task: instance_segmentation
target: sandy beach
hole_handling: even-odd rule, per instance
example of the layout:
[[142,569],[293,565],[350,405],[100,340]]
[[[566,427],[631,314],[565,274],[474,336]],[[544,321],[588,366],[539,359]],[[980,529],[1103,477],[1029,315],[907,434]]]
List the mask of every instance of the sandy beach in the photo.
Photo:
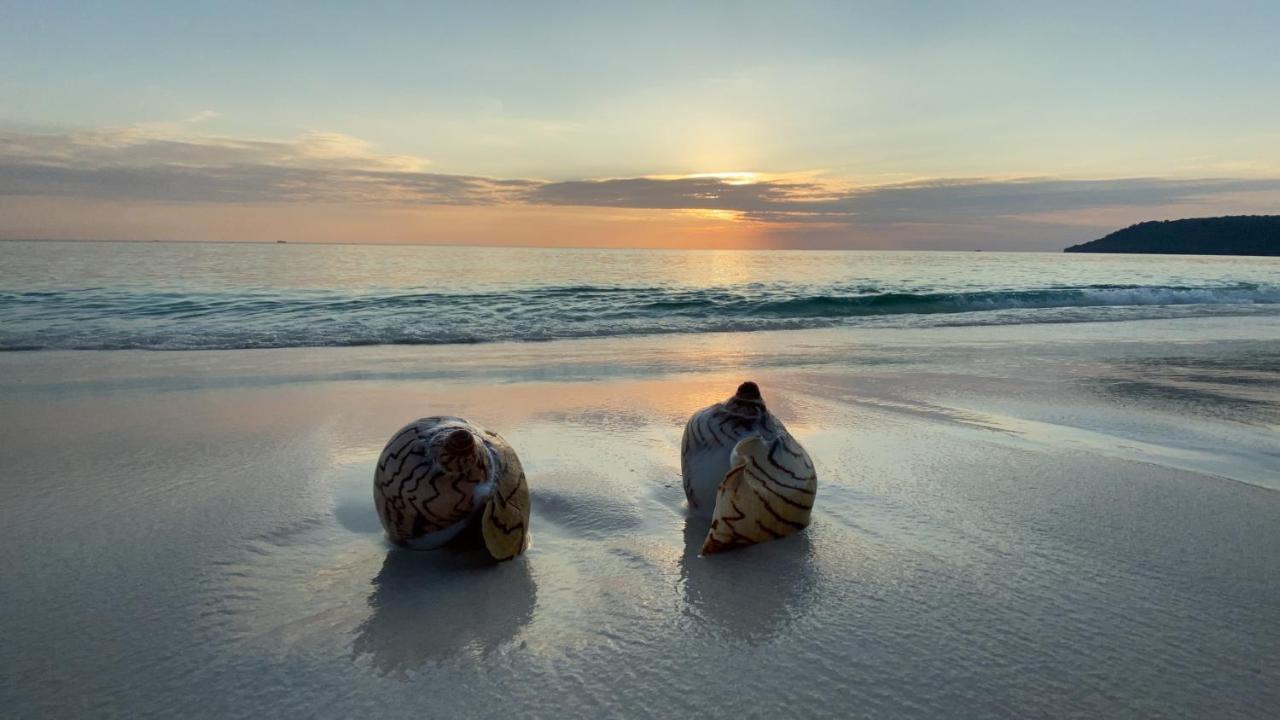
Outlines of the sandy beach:
[[[3,483],[3,706],[11,716],[575,717],[776,716],[885,717],[1269,717],[1280,704],[1280,442],[1280,319],[1262,317],[914,330],[822,330],[455,346],[176,352],[37,352],[0,354]],[[532,548],[516,561],[481,568],[467,554],[394,550],[384,540],[370,499],[373,463],[390,434],[411,418],[444,413],[463,415],[501,432],[520,453],[533,494]],[[821,482],[813,525],[796,537],[707,559],[696,556],[705,528],[685,517],[677,450],[684,418],[749,378],[759,382],[770,405],[814,456]]]

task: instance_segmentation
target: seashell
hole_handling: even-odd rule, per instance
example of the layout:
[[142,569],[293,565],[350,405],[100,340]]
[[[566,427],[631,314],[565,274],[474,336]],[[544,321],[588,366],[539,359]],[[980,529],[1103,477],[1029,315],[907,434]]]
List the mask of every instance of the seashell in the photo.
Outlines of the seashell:
[[691,511],[712,521],[701,553],[709,554],[786,536],[808,526],[817,487],[815,468],[803,447],[792,437],[781,422],[768,411],[756,383],[744,382],[732,398],[696,412],[687,423],[682,444],[682,471],[684,487]]
[[718,489],[729,470],[732,450],[740,440],[753,435],[776,434],[781,425],[767,410],[757,385],[752,382],[744,382],[734,396],[725,401],[700,410],[692,415],[685,428],[682,442],[681,465],[685,493],[691,510],[696,515],[710,519],[714,508]]
[[498,435],[458,417],[439,416],[420,419],[403,427],[387,443],[375,468],[374,499],[381,523],[392,543],[413,549],[426,550],[439,548],[461,536],[466,529],[478,525],[485,549],[496,560],[505,560],[520,554],[527,547],[530,507],[527,481],[515,451]]

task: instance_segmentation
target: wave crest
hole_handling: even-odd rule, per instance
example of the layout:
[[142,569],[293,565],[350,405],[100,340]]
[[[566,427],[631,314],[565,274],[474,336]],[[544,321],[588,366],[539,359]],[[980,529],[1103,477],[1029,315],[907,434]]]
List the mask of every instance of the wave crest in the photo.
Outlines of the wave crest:
[[372,293],[325,291],[194,293],[137,291],[106,288],[0,293],[0,350],[71,349],[211,349],[394,344],[445,344],[687,332],[747,331],[857,325],[889,327],[1067,322],[1280,312],[1280,285],[1094,285],[948,291],[863,286],[814,286],[754,284],[706,289],[573,285],[458,293],[428,291]]

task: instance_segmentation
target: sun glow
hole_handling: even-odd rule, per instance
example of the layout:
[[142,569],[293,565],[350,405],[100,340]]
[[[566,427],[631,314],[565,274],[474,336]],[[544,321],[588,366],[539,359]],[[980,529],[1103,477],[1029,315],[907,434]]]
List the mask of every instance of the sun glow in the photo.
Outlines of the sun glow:
[[753,184],[764,179],[760,173],[735,171],[731,172],[703,173],[684,176],[691,178],[714,178],[722,180],[727,184],[732,185],[744,185]]
[[709,220],[735,222],[740,220],[740,213],[734,210],[712,209],[685,209],[677,211],[679,214]]
[[669,175],[652,175],[646,176],[653,179],[664,180],[676,180],[696,178],[711,178],[721,180],[730,185],[747,185],[769,180],[771,177],[759,172],[737,171],[730,172],[717,172]]

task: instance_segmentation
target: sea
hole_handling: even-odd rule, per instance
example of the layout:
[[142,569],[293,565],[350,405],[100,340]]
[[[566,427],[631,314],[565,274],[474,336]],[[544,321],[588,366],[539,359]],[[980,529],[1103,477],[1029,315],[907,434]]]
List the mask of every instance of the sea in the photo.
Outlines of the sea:
[[1280,258],[968,252],[689,251],[287,244],[92,242],[0,242],[0,350],[194,350],[381,345],[423,345],[839,327],[906,328],[1035,324],[1280,314]]

